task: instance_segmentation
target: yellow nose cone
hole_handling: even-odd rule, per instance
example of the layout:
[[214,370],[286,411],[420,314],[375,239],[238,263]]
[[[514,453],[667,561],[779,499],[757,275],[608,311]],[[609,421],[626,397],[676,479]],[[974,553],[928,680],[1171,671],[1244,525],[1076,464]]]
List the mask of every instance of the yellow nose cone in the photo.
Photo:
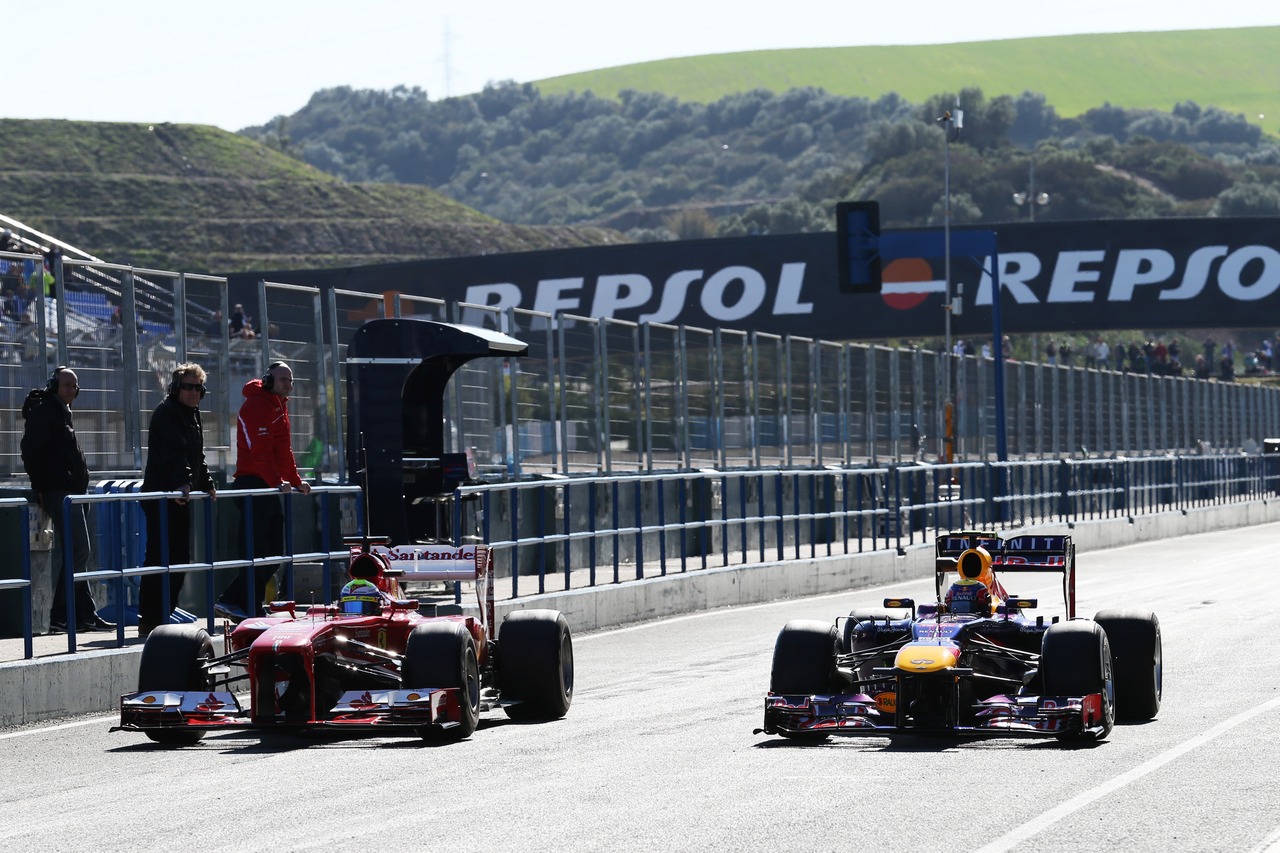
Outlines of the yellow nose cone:
[[941,671],[955,666],[957,659],[956,649],[948,646],[908,644],[900,649],[896,655],[894,664],[895,668],[913,673]]

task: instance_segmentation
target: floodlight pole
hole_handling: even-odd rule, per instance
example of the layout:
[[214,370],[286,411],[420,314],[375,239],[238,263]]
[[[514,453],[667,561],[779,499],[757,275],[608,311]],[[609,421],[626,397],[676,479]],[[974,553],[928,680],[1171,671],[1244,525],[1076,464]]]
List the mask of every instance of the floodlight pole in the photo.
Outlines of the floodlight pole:
[[1031,159],[1029,166],[1028,198],[1027,200],[1029,216],[1029,222],[1035,222],[1035,210],[1037,199],[1035,188],[1034,169],[1034,159]]
[[1050,198],[1047,193],[1037,193],[1035,188],[1034,165],[1034,156],[1029,161],[1029,175],[1027,193],[1015,192],[1012,197],[1015,204],[1019,206],[1025,203],[1028,208],[1028,216],[1029,222],[1035,222],[1035,210],[1038,205],[1042,206],[1049,204]]
[[951,331],[951,319],[953,311],[953,301],[951,285],[951,253],[950,246],[951,206],[949,149],[954,135],[957,139],[963,120],[963,111],[959,109],[959,100],[957,96],[955,108],[944,112],[937,120],[942,126],[944,134],[944,306],[944,414],[943,455],[945,463],[950,463],[952,458],[953,442],[951,410],[952,406],[951,377],[954,361]]
[[[949,158],[950,130],[944,123],[944,304],[945,352],[948,357],[952,354],[951,331],[951,298],[950,235],[950,199]],[[948,369],[944,386],[946,390],[945,399],[950,400],[950,373]],[[941,119],[945,122],[950,121],[950,114],[946,113]]]

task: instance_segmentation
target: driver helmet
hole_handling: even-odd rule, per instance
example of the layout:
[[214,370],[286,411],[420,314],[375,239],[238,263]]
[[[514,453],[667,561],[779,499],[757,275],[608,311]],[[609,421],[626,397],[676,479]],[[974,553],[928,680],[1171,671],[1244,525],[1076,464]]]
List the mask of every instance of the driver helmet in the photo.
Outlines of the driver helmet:
[[368,580],[361,578],[357,578],[346,584],[341,590],[339,600],[339,612],[343,615],[376,615],[380,613],[382,596],[376,585]]
[[990,553],[983,547],[969,548],[961,554],[957,562],[957,569],[961,578],[967,580],[976,580],[982,582],[987,588],[991,589],[994,577],[991,567],[992,559]]

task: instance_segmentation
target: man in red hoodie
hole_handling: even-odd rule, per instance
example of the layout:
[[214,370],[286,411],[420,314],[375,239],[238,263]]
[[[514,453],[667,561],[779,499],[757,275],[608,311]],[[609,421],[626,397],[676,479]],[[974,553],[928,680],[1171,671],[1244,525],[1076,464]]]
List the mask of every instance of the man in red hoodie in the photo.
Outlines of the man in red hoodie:
[[[283,494],[296,490],[307,495],[311,486],[300,478],[293,453],[287,402],[293,383],[292,369],[285,363],[278,361],[271,364],[261,379],[252,379],[241,389],[244,397],[237,420],[237,465],[231,489],[276,489]],[[284,514],[281,498],[266,496],[237,498],[241,511],[240,536],[238,542],[247,547],[246,516],[252,511],[253,556],[257,558],[280,557],[284,551]],[[250,600],[247,579],[248,570],[243,568],[214,604],[216,614],[237,622],[260,612],[266,588],[277,566],[271,565],[255,569],[255,589]]]

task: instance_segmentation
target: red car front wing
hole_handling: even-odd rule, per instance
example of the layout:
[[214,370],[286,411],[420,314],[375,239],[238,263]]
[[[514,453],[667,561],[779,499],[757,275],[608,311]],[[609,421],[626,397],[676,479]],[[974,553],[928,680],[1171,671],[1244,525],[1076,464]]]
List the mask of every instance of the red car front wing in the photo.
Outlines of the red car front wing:
[[121,723],[112,730],[141,731],[167,729],[262,729],[296,727],[344,729],[409,728],[434,725],[446,730],[461,723],[460,689],[456,688],[435,689],[351,691],[343,694],[337,704],[321,719],[299,721],[279,715],[253,718],[239,703],[235,695],[229,692],[209,691],[176,692],[172,691],[138,692],[121,696]]

